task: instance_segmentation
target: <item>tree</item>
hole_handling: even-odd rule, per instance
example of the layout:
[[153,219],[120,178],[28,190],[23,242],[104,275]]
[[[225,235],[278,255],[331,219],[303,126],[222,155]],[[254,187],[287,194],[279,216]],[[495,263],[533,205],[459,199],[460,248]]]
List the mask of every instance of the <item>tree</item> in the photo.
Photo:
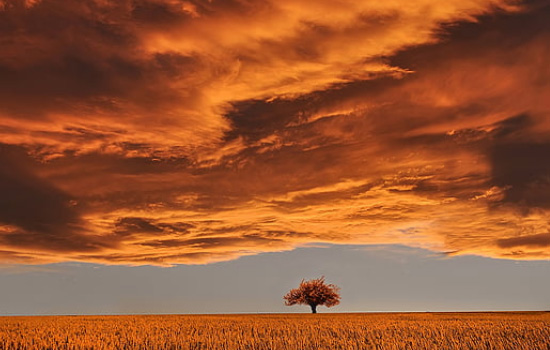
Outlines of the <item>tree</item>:
[[323,305],[327,307],[331,307],[339,304],[341,296],[339,295],[340,288],[333,284],[325,284],[325,279],[323,275],[321,278],[307,281],[302,280],[299,287],[290,291],[283,297],[287,306],[295,305],[297,304],[308,305],[311,307],[312,313],[316,313],[317,307],[319,305]]

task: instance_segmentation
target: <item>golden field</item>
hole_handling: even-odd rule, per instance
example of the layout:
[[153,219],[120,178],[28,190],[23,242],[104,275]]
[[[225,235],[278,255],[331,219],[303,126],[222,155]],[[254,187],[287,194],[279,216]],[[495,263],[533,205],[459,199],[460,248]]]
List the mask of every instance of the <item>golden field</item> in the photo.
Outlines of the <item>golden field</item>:
[[498,349],[550,349],[550,312],[512,312],[508,313],[425,313],[299,314],[213,315],[87,316],[4,317],[0,317],[0,350],[28,349],[152,349],[188,350],[211,349],[227,350],[332,349]]

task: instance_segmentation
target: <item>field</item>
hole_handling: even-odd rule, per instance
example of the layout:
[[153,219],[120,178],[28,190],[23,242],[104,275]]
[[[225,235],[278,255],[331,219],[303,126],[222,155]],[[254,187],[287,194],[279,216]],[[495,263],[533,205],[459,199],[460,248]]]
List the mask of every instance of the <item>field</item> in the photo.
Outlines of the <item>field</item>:
[[380,314],[270,314],[248,315],[199,315],[195,316],[165,315],[143,316],[60,316],[38,317],[0,317],[0,350],[31,349],[186,349],[252,350],[257,349],[397,349],[543,349],[550,350],[550,312],[520,313],[402,313]]

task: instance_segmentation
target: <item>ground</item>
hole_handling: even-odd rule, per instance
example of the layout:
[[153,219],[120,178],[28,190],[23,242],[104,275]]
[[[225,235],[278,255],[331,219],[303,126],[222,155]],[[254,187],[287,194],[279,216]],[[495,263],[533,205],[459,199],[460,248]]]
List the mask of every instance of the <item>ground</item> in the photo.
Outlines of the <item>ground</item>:
[[550,312],[508,312],[504,313],[413,313],[293,314],[192,315],[83,316],[5,317],[0,317],[0,348],[4,350],[35,349],[172,349],[221,349],[259,349],[271,350],[290,349],[480,349],[550,349]]

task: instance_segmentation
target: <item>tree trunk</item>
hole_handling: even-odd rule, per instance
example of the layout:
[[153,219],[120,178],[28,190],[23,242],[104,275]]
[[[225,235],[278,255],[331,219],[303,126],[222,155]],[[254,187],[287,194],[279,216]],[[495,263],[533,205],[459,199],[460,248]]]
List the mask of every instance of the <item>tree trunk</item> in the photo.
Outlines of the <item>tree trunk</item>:
[[315,313],[313,314],[317,313],[317,309],[316,311],[317,305],[313,304],[310,305],[312,312],[313,313]]

